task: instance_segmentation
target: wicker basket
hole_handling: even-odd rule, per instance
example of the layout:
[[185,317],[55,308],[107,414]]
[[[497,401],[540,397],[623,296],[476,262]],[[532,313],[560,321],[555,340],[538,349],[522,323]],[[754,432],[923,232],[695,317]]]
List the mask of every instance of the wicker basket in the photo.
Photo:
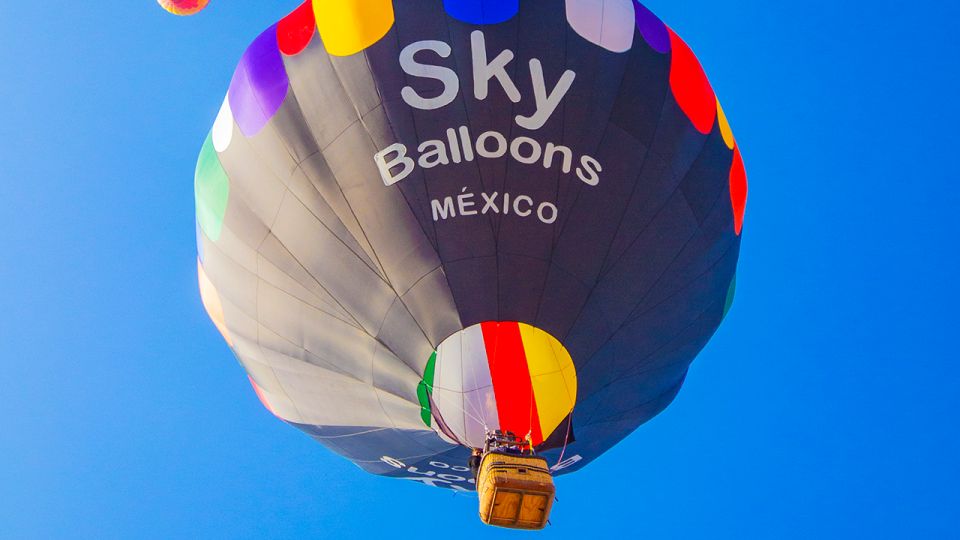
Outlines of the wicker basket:
[[534,530],[546,527],[556,492],[546,460],[540,457],[491,452],[485,455],[481,463],[477,485],[480,504],[480,518],[486,524],[509,528]]

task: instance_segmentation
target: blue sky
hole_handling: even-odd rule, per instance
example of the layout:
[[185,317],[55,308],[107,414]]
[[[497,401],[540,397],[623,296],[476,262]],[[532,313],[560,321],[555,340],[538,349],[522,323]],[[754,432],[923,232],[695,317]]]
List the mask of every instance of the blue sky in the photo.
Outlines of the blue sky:
[[[558,480],[560,500],[545,538],[622,536],[651,538],[956,538],[960,533],[960,367],[954,341],[958,332],[957,126],[960,121],[956,3],[943,1],[774,3],[749,0],[723,2],[650,0],[647,5],[680,33],[699,55],[734,126],[751,182],[736,306],[716,337],[696,361],[682,393],[669,409],[581,473]],[[192,177],[195,159],[245,44],[299,1],[214,0],[206,14],[188,19],[169,17],[150,0],[97,2],[10,2],[3,8],[0,97],[5,109],[0,129],[0,306],[0,537],[131,538],[393,537],[410,534],[519,536],[479,525],[473,498],[367,475],[266,413],[203,310],[196,289]]]

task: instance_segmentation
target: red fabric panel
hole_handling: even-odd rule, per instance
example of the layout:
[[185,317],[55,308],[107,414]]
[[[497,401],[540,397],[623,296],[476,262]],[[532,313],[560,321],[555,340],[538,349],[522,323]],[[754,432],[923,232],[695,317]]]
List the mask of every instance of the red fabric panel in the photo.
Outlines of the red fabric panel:
[[312,0],[307,0],[302,5],[278,22],[277,30],[278,46],[282,53],[289,56],[299,54],[307,47],[316,31],[316,25],[313,8]]
[[519,327],[516,322],[488,322],[481,325],[496,401],[501,430],[511,431],[523,439],[530,434],[534,446],[541,444],[543,439],[530,376]]
[[717,113],[717,103],[715,95],[699,61],[685,42],[670,29],[669,33],[672,51],[670,78],[670,85],[674,96],[680,107],[700,133],[707,134],[711,132]]
[[746,203],[747,198],[748,186],[745,169],[741,154],[739,148],[735,148],[734,157],[730,171],[729,184],[735,231],[737,235],[741,235]]

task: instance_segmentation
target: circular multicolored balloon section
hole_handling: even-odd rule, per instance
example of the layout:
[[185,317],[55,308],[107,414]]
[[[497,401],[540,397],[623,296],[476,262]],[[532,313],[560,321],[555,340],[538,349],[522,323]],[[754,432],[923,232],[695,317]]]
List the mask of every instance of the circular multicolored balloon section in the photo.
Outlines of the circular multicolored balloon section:
[[208,6],[209,0],[158,0],[159,5],[172,14],[184,16],[197,14]]

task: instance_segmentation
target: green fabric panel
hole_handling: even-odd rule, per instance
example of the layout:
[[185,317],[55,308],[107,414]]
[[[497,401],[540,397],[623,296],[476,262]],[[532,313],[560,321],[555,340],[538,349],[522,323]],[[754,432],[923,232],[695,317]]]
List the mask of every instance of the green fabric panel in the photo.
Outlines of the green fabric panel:
[[208,135],[198,158],[195,175],[195,195],[197,220],[204,234],[213,241],[217,241],[220,236],[229,196],[229,179],[221,164],[210,135]]
[[419,383],[417,391],[418,398],[421,409],[421,419],[429,428],[432,423],[432,416],[429,398],[432,391],[437,353],[435,351],[431,356],[425,368],[423,380]]
[[735,274],[729,286],[726,298],[725,303],[723,314],[723,318],[727,318],[726,317],[732,307],[736,291],[736,286],[737,278],[736,274]]

